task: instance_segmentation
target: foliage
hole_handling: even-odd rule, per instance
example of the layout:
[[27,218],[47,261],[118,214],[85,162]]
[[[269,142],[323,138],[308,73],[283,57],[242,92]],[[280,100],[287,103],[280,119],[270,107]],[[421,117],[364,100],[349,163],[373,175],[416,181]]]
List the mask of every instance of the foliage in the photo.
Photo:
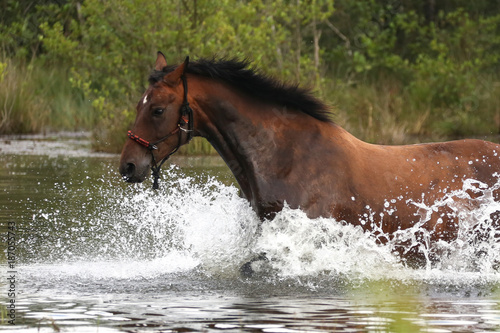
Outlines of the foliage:
[[4,56],[25,60],[31,58],[35,58],[42,50],[43,41],[40,39],[41,33],[41,24],[52,25],[66,27],[75,19],[79,3],[75,1],[45,0],[3,0],[0,4],[0,46]]
[[[14,61],[21,68],[37,66],[58,66],[69,73],[70,90],[92,102],[95,149],[118,151],[135,114],[134,107],[144,89],[157,50],[163,50],[170,62],[179,62],[188,54],[194,57],[234,57],[251,59],[255,68],[285,80],[313,86],[319,95],[336,106],[337,120],[363,139],[381,142],[401,142],[410,136],[427,135],[452,136],[481,135],[499,132],[500,112],[496,101],[500,47],[500,9],[490,1],[445,0],[441,1],[413,0],[335,0],[247,0],[190,0],[141,1],[137,0],[23,0],[19,1],[5,0],[0,6],[0,45],[5,63]],[[3,131],[19,131],[12,125],[4,125]],[[206,143],[200,141],[195,149],[206,150]],[[4,84],[0,89],[0,97],[8,88]],[[22,67],[26,61],[32,64]]]

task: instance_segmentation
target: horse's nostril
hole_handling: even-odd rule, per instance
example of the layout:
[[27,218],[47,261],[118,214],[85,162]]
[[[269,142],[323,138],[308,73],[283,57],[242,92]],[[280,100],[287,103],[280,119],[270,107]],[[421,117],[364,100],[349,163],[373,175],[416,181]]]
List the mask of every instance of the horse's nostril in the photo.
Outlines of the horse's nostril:
[[134,163],[127,163],[125,167],[121,169],[121,174],[124,179],[127,180],[134,176],[135,171],[136,167]]

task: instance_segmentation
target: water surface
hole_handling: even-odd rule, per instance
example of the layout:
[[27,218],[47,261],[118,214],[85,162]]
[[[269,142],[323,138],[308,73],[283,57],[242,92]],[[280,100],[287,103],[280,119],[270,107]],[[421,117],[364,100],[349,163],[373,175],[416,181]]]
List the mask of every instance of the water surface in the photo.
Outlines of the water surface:
[[[118,155],[90,154],[86,137],[71,137],[65,140],[37,138],[0,140],[0,169],[1,277],[8,276],[6,250],[8,221],[16,226],[16,326],[8,325],[7,307],[2,308],[0,330],[24,332],[165,332],[172,331],[195,332],[447,332],[494,331],[500,330],[499,274],[496,268],[498,245],[494,239],[486,239],[479,245],[466,237],[458,242],[439,245],[445,254],[440,262],[417,269],[410,268],[401,263],[390,245],[380,246],[370,234],[332,219],[308,219],[303,212],[287,208],[274,219],[261,224],[246,201],[240,197],[232,176],[219,158],[173,158],[171,166],[165,166],[159,192],[152,191],[150,181],[136,185],[124,184],[117,174]],[[462,218],[463,230],[480,221],[496,204],[485,199],[480,208]],[[248,277],[240,275],[240,266],[261,253],[266,253],[267,260],[254,262],[255,275]],[[0,287],[0,301],[7,305],[9,283],[3,278]]]

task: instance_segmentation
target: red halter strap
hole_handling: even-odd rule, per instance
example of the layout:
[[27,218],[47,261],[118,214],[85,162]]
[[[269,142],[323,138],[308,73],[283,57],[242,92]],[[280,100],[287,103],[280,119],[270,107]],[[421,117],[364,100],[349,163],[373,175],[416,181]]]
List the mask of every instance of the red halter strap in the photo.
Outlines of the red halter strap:
[[176,134],[181,130],[185,131],[184,129],[179,126],[181,126],[180,122],[177,127],[166,136],[157,141],[153,143],[151,143],[135,134],[131,131],[129,130],[127,134],[129,138],[133,140],[141,145],[145,147],[149,150],[156,150],[158,149],[157,144],[158,144]]
[[158,146],[154,145],[153,145],[148,141],[136,135],[131,131],[129,130],[127,134],[129,138],[133,140],[143,146],[144,146],[150,150],[156,150]]

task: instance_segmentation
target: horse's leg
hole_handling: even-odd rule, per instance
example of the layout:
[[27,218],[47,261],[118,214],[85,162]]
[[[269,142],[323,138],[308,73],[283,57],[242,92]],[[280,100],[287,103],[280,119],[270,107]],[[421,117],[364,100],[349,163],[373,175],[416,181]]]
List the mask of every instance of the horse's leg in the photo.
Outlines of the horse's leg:
[[241,266],[240,269],[240,275],[245,278],[251,278],[255,272],[253,267],[252,266],[253,263],[261,261],[268,261],[268,258],[267,258],[265,253],[260,253],[255,257]]

